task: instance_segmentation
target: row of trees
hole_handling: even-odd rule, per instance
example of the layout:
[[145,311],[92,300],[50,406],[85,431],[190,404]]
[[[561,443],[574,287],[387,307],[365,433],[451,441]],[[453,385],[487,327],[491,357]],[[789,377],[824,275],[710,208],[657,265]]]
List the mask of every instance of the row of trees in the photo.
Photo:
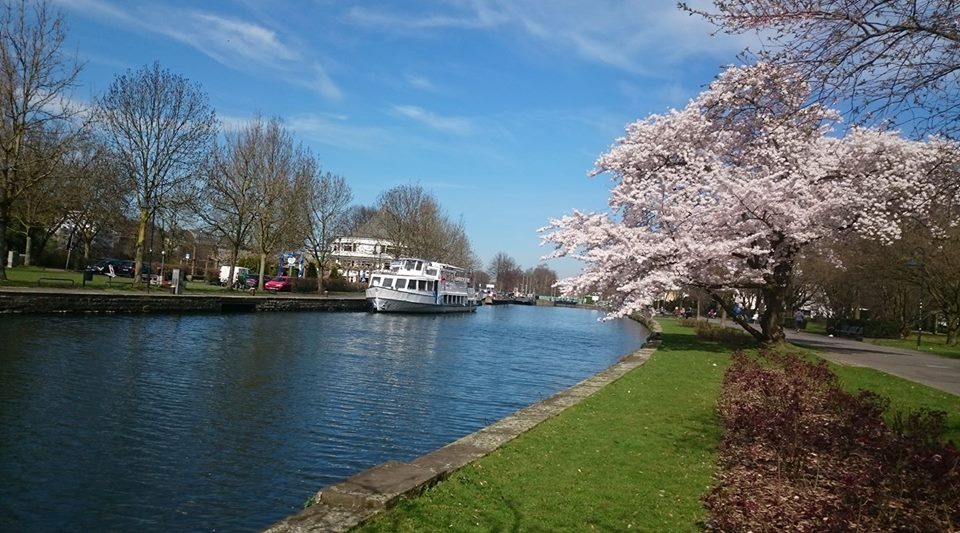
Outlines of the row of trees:
[[[762,342],[781,342],[783,310],[816,298],[836,315],[859,312],[864,306],[909,324],[912,306],[924,300],[946,319],[949,343],[957,343],[960,276],[956,257],[960,200],[960,146],[948,138],[958,131],[957,82],[958,5],[939,3],[846,1],[810,3],[797,0],[753,1],[715,2],[716,11],[695,11],[731,33],[760,30],[768,45],[751,66],[728,69],[686,108],[634,122],[615,146],[598,160],[595,173],[611,172],[616,182],[608,213],[576,213],[550,222],[543,239],[557,247],[555,255],[573,255],[588,263],[581,275],[562,283],[566,291],[604,293],[617,317],[640,309],[670,290],[687,286],[702,291],[732,314],[733,294],[755,290],[761,297],[759,329],[739,318],[740,325]],[[914,141],[889,128],[900,123],[916,135],[938,134]],[[838,127],[842,114],[833,105],[846,110],[851,123]]]
[[[80,67],[63,53],[65,30],[62,15],[52,12],[46,2],[5,2],[3,6],[0,85],[4,118],[0,135],[0,252],[6,257],[8,228],[24,234],[26,262],[31,261],[33,236],[40,236],[41,248],[61,227],[70,226],[71,237],[83,242],[83,256],[88,259],[92,243],[105,231],[118,229],[129,218],[134,224],[133,254],[137,264],[135,279],[139,282],[157,223],[170,234],[179,226],[210,232],[229,252],[231,266],[243,251],[257,254],[262,274],[270,256],[284,249],[307,249],[322,272],[327,265],[329,245],[336,237],[359,234],[393,240],[402,252],[474,268],[478,266],[462,223],[449,220],[436,198],[415,184],[397,186],[381,195],[374,207],[352,206],[352,191],[343,177],[323,170],[317,158],[276,118],[255,117],[240,128],[223,132],[208,98],[199,85],[155,64],[117,76],[104,94],[85,107],[72,103],[68,96]],[[0,279],[6,279],[4,265],[0,262]],[[322,289],[323,275],[318,276],[318,290]]]
[[558,277],[555,271],[542,264],[535,267],[524,270],[514,259],[504,252],[498,252],[490,261],[486,275],[490,279],[495,280],[495,289],[499,292],[520,292],[525,294],[548,295],[553,293]]

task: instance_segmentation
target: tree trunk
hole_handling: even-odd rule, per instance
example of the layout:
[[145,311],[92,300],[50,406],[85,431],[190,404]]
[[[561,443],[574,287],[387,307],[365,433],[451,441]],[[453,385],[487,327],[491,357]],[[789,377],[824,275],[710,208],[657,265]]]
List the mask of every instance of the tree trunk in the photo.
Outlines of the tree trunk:
[[144,249],[146,235],[146,231],[150,213],[148,209],[141,207],[139,211],[137,237],[135,248],[135,270],[133,283],[136,285],[142,284],[143,263]]
[[318,294],[323,294],[323,285],[324,267],[322,263],[318,260],[317,267],[317,286]]
[[761,291],[764,303],[764,310],[762,314],[759,318],[763,338],[762,342],[766,344],[777,344],[785,342],[785,335],[783,329],[783,312],[787,294],[787,290],[785,286],[772,286]]
[[[734,312],[733,306],[733,302],[726,302],[721,295],[710,291],[709,293],[712,299],[721,306],[724,313],[728,313],[734,322],[739,325],[756,340],[761,343],[766,342],[762,332],[757,330],[748,323],[742,311],[739,315]],[[723,327],[723,319],[721,319],[721,327]]]
[[0,186],[0,280],[7,280],[6,269],[7,256],[6,233],[9,217],[10,208],[5,201],[6,195],[4,187]]
[[262,285],[263,275],[266,265],[266,259],[267,255],[265,253],[261,253],[260,256],[259,267],[259,271],[260,275],[258,289],[263,289]]
[[228,290],[233,290],[235,283],[235,276],[236,264],[238,259],[239,251],[239,245],[235,245],[231,252],[231,261],[230,266],[228,272],[228,278],[227,282]]
[[956,346],[958,343],[958,330],[960,330],[960,316],[952,315],[948,315],[946,319],[946,346]]
[[25,248],[23,262],[23,266],[31,266],[32,237],[30,233],[31,227],[27,225],[24,232],[25,236]]

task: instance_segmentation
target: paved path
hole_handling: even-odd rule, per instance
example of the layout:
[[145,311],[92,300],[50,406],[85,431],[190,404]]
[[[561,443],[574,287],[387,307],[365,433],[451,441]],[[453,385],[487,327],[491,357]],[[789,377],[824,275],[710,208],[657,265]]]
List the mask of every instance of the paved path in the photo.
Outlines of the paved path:
[[787,331],[787,339],[792,343],[817,349],[823,357],[834,362],[854,366],[869,367],[960,396],[960,359],[931,355],[912,350],[880,346],[854,340],[807,333]]

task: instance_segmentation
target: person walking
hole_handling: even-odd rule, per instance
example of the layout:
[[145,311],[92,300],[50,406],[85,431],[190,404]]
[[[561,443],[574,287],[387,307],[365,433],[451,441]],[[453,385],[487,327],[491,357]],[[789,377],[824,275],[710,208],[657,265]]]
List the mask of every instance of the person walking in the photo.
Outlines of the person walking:
[[804,315],[801,309],[797,309],[794,314],[795,332],[799,333],[804,323]]

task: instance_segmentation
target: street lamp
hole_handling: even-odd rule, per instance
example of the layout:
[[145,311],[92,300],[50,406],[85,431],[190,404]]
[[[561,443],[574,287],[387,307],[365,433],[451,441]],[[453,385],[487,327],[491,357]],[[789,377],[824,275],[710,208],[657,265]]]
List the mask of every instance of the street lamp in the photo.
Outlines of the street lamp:
[[910,261],[918,267],[918,285],[919,289],[918,294],[917,331],[916,349],[919,351],[921,347],[923,316],[923,305],[924,283],[925,273],[924,268],[925,250],[920,247],[914,248],[914,255],[919,257],[918,262]]

